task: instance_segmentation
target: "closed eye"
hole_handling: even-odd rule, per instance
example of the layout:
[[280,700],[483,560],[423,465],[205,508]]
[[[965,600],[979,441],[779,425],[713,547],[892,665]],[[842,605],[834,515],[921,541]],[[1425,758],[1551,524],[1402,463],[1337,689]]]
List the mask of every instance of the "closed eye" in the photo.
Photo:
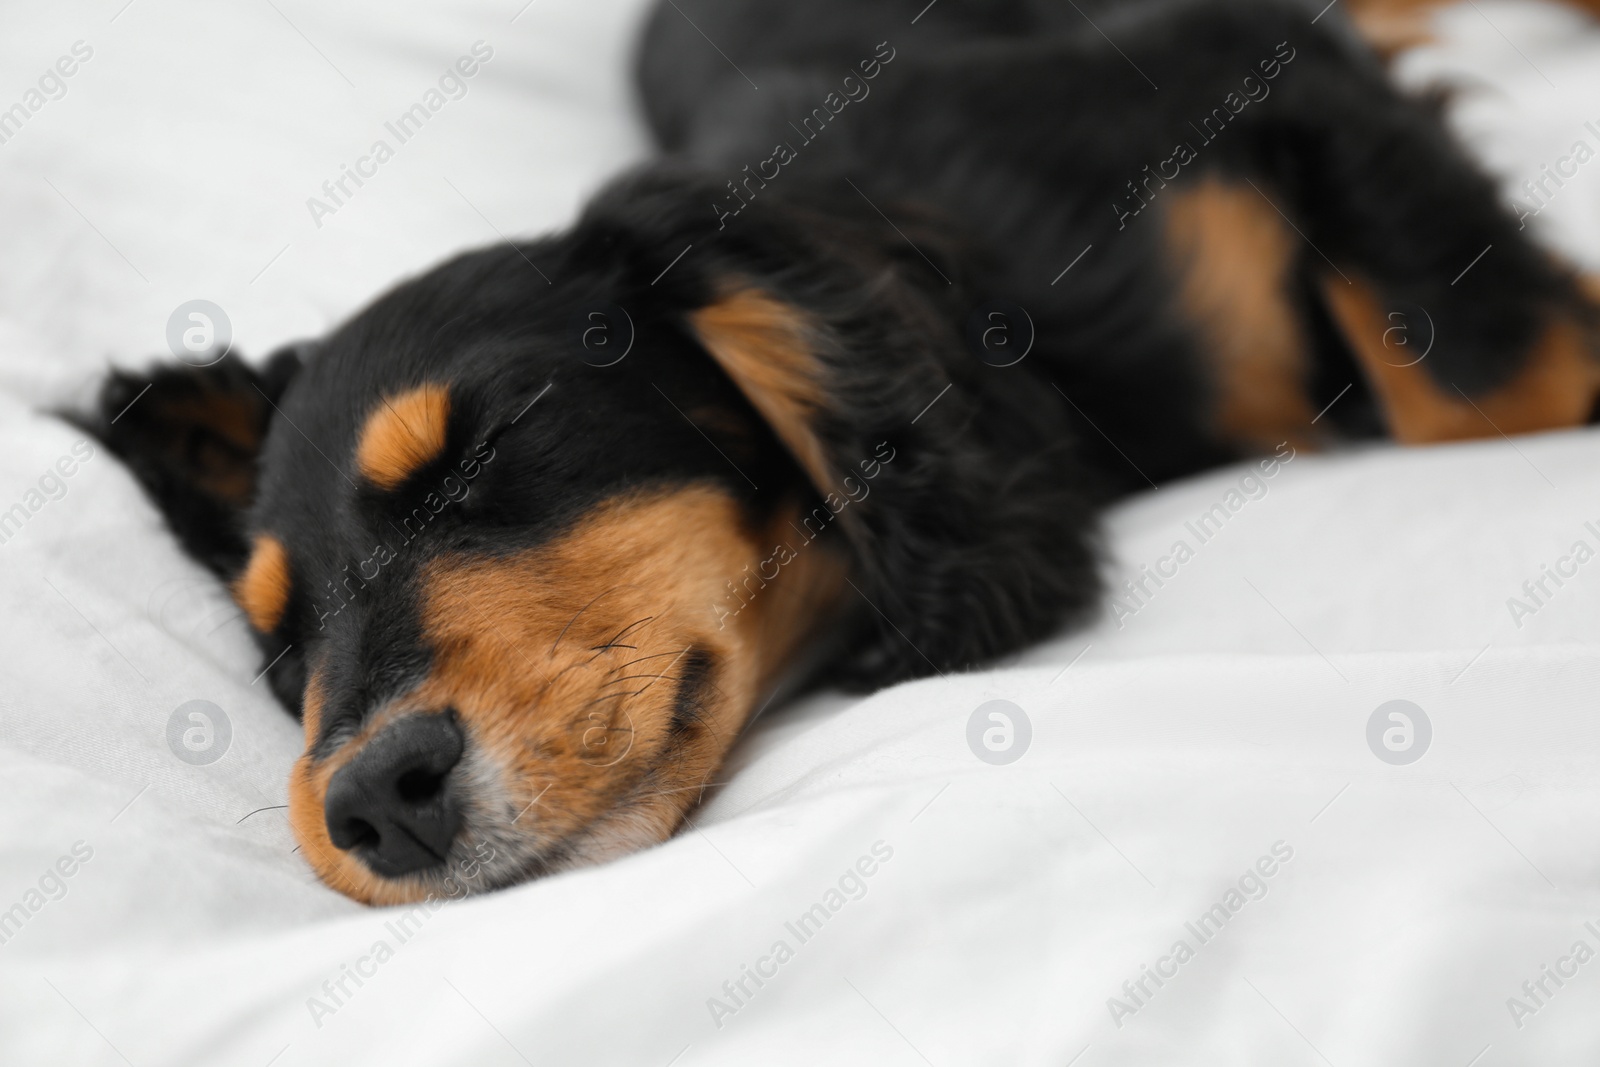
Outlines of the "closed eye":
[[675,739],[682,739],[694,725],[706,725],[699,715],[706,691],[710,686],[714,666],[711,656],[696,648],[689,655],[680,673],[673,708],[673,713],[669,728],[669,736]]
[[503,435],[518,425],[534,406],[553,386],[553,379],[546,383],[534,396],[523,405],[516,415],[498,425],[484,437],[477,449],[481,452],[484,447],[493,448]]

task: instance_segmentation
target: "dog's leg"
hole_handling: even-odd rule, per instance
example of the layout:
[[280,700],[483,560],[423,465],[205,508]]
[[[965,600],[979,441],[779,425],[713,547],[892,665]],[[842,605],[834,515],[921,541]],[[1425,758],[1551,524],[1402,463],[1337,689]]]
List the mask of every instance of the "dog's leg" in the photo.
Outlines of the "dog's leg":
[[1285,442],[1301,449],[1312,444],[1311,359],[1308,337],[1294,293],[1300,240],[1273,207],[1246,183],[1210,177],[1175,194],[1166,207],[1165,244],[1177,287],[1178,314],[1194,332],[1210,388],[1209,419],[1212,434],[1244,452],[1270,452]]
[[1274,185],[1289,201],[1309,245],[1306,261],[1319,273],[1322,293],[1394,438],[1405,443],[1420,443],[1575,426],[1589,421],[1600,389],[1596,339],[1597,312],[1575,274],[1535,244],[1500,198],[1496,188],[1456,144],[1435,115],[1374,79],[1331,64],[1306,70],[1305,103],[1279,138],[1294,154],[1278,153],[1270,168]]
[[1400,330],[1413,335],[1419,326],[1407,311],[1388,311],[1383,295],[1366,280],[1328,278],[1323,285],[1326,297],[1378,398],[1392,435],[1402,443],[1415,444],[1536,431],[1581,425],[1590,420],[1600,388],[1600,367],[1596,361],[1590,332],[1577,315],[1550,312],[1534,342],[1519,352],[1508,348],[1506,362],[1513,372],[1509,379],[1471,393],[1454,380],[1443,358],[1430,366],[1414,360],[1427,340],[1393,343]]
[[[1391,55],[1428,41],[1431,37],[1430,26],[1434,13],[1464,0],[1348,0],[1346,13],[1360,32],[1373,46],[1386,55]],[[1600,19],[1600,0],[1560,0],[1564,5],[1584,11]]]
[[[1583,425],[1600,398],[1600,312],[1576,275],[1534,242],[1491,180],[1455,141],[1434,107],[1399,93],[1376,58],[1343,33],[1306,25],[1300,5],[1241,0],[1237,5],[1197,5],[1156,16],[1126,35],[1130,54],[1141,66],[1168,69],[1170,115],[1157,120],[1185,141],[1144,189],[1164,213],[1164,253],[1175,279],[1174,306],[1191,333],[1213,397],[1209,415],[1217,439],[1248,450],[1315,434],[1354,415],[1354,427],[1377,422],[1400,442],[1419,443]],[[1314,416],[1352,382],[1362,383],[1325,424]],[[1212,44],[1204,59],[1191,58],[1195,38]],[[1146,147],[1126,165],[1134,171],[1157,150]],[[1130,116],[1122,129],[1142,132],[1141,116]],[[1259,70],[1244,81],[1217,71]]]

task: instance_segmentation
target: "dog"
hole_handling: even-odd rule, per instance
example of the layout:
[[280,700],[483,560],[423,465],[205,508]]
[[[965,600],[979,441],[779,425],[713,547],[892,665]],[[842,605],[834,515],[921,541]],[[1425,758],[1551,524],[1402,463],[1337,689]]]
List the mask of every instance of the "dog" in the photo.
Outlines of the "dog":
[[[940,0],[922,9],[890,0],[675,0],[649,15],[637,75],[661,157],[609,184],[564,234],[469,252],[395,288],[326,337],[269,356],[110,374],[84,424],[131,468],[187,551],[227,583],[257,637],[274,693],[304,722],[306,749],[289,776],[289,818],[307,859],[326,884],[373,905],[496,889],[661,842],[683,825],[753,714],[778,693],[819,681],[865,689],[972,666],[1056,633],[1097,609],[1097,514],[1119,497],[1229,461],[1378,435],[1413,444],[1587,424],[1600,391],[1596,310],[1580,277],[1537,246],[1440,122],[1437,105],[1398,93],[1383,63],[1424,5],[1368,0],[1352,13],[1293,0]],[[1396,340],[1402,319],[1427,339]]]

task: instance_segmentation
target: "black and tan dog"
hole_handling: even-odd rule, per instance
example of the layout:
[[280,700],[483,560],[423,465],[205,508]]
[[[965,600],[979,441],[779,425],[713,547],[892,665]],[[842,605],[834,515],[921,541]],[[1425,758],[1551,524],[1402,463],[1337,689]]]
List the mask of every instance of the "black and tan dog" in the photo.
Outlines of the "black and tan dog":
[[[227,581],[258,634],[275,692],[304,719],[307,749],[290,776],[291,823],[324,880],[360,900],[386,904],[442,892],[470,864],[472,889],[495,888],[660,841],[682,824],[750,716],[786,678],[870,686],[971,665],[1048,635],[1096,605],[1096,510],[1118,495],[1256,452],[1381,432],[1414,443],[1584,424],[1600,391],[1592,309],[1574,275],[1536,247],[1427,106],[1391,89],[1377,51],[1335,10],[1284,0],[1133,2],[818,0],[796,3],[679,0],[651,18],[641,59],[642,95],[667,157],[607,187],[566,234],[467,254],[397,288],[324,340],[275,355],[259,371],[230,356],[211,366],[113,375],[89,424],[139,475],[187,549]],[[1389,28],[1412,5],[1367,3],[1359,15]],[[1396,315],[1408,319],[1411,347],[1396,345]]]

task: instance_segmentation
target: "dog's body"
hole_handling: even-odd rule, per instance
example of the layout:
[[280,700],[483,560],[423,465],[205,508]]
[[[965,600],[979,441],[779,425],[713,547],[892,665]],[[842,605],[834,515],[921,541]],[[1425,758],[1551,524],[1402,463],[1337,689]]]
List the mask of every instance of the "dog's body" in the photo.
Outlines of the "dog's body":
[[654,13],[640,59],[646,111],[670,159],[612,185],[566,235],[469,254],[398,288],[321,343],[276,357],[260,375],[231,358],[203,370],[169,369],[147,379],[114,376],[92,425],[149,486],[187,547],[228,581],[261,639],[275,691],[304,714],[308,749],[291,779],[291,819],[314,867],[343,892],[381,903],[436,893],[470,861],[477,890],[662,840],[680,824],[749,717],[784,678],[803,668],[868,686],[975,663],[1048,634],[1095,604],[1095,509],[1117,495],[1231,459],[1385,432],[1412,443],[1584,423],[1600,387],[1592,346],[1594,314],[1574,276],[1535,247],[1428,108],[1394,92],[1377,57],[1347,24],[1291,0],[1081,4],[941,0],[918,15],[886,0],[816,0],[804,5],[678,0]]

